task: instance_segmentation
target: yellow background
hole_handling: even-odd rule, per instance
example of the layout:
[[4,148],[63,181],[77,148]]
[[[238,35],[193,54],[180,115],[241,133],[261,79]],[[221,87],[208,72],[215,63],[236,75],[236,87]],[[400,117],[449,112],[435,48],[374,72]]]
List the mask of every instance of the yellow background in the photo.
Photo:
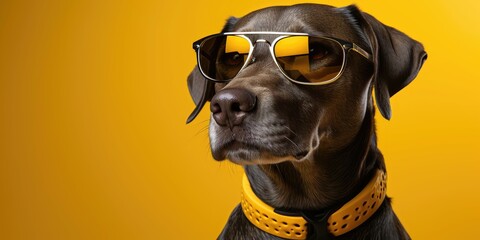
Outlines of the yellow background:
[[[218,32],[228,16],[240,16],[264,6],[294,4],[294,0],[188,1],[179,0],[139,1],[5,1],[0,1],[0,239],[214,239],[221,230],[231,210],[239,201],[241,168],[226,162],[216,163],[210,156],[207,133],[208,113],[206,108],[190,126],[184,122],[194,106],[187,91],[186,77],[195,64],[192,42],[208,34]],[[356,0],[359,7],[389,25],[396,27],[424,44],[430,56],[416,80],[392,99],[393,117],[389,122],[377,117],[380,147],[386,157],[389,173],[389,195],[393,197],[393,207],[413,239],[477,239],[480,219],[480,194],[478,175],[480,168],[480,102],[479,98],[480,78],[480,4],[477,0],[461,1],[378,1]],[[352,2],[329,0],[322,3],[344,6]]]

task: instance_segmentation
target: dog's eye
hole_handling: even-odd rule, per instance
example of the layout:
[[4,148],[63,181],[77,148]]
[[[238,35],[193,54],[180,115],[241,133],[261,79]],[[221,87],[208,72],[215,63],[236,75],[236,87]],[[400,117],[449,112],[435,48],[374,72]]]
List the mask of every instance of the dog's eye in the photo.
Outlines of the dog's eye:
[[232,66],[236,66],[242,64],[244,59],[242,58],[244,57],[237,52],[232,52],[234,53],[226,53],[223,58],[224,58],[223,61],[226,65]]
[[312,60],[320,60],[322,59],[330,53],[326,47],[319,44],[313,44],[310,46],[309,53],[309,54]]

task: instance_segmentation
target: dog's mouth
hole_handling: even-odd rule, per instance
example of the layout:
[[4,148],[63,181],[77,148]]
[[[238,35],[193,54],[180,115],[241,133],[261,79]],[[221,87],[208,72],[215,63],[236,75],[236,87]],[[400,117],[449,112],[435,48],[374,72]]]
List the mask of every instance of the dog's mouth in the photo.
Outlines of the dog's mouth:
[[311,136],[303,136],[309,132],[299,132],[296,125],[289,124],[289,122],[282,117],[277,116],[274,111],[268,111],[268,115],[264,113],[261,117],[252,115],[241,122],[241,124],[226,126],[218,124],[212,114],[210,122],[209,131],[210,144],[213,157],[218,161],[229,160],[234,163],[243,165],[256,164],[273,164],[288,161],[299,162],[311,157],[311,144],[308,140]]
[[273,142],[269,144],[261,143],[254,141],[248,141],[238,140],[232,137],[232,139],[216,146],[212,146],[212,154],[215,160],[222,161],[227,159],[234,163],[243,165],[256,164],[274,164],[286,161],[301,161],[305,159],[309,152],[308,150],[302,150],[290,147],[288,145],[293,144],[288,141],[286,142]]

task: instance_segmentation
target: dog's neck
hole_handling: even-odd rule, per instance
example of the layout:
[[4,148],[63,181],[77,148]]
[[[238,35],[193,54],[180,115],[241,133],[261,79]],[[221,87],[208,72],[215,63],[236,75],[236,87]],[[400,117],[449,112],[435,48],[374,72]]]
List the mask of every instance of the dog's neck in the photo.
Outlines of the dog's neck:
[[373,112],[367,110],[367,113],[360,131],[350,145],[340,151],[326,154],[322,153],[317,154],[316,159],[311,161],[307,160],[302,162],[286,162],[269,165],[248,165],[245,169],[253,190],[259,198],[269,205],[275,208],[280,208],[302,210],[318,210],[331,208],[348,201],[360,191],[372,177],[376,169],[385,170],[383,158],[376,145],[375,129],[373,117]]

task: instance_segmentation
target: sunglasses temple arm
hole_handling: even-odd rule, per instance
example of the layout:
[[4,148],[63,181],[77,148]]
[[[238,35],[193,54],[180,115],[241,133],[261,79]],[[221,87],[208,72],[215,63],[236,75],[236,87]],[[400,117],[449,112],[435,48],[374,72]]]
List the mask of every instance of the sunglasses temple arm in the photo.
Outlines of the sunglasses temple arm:
[[206,79],[205,78],[206,83],[204,86],[202,97],[199,102],[194,109],[187,119],[186,123],[188,124],[194,120],[200,112],[205,104],[208,100],[207,100],[212,94],[213,87],[214,83],[213,82]]

